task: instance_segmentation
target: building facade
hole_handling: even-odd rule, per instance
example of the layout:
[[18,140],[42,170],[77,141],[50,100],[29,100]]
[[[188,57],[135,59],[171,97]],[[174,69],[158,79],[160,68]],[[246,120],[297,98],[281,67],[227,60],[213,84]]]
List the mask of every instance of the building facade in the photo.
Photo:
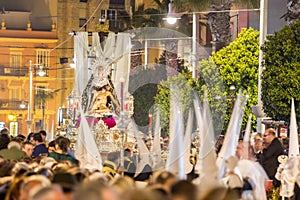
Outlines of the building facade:
[[[9,128],[11,135],[15,136],[18,134],[28,135],[28,131],[37,131],[41,129],[45,129],[48,123],[55,120],[56,106],[56,99],[53,97],[57,88],[56,79],[56,62],[56,52],[50,52],[57,44],[57,30],[49,20],[44,20],[35,16],[35,12],[38,8],[34,6],[28,1],[22,1],[24,4],[14,1],[2,1],[2,8],[0,38],[0,84],[1,88],[0,93],[0,126]],[[44,73],[42,78],[38,75],[42,73]],[[32,72],[32,78],[29,76]],[[44,26],[39,26],[40,23]]]

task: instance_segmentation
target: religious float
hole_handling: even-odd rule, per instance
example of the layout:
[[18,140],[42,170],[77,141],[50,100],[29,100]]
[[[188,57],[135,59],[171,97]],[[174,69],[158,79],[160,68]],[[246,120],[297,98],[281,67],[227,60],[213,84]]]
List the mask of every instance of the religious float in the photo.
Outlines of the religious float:
[[[87,52],[88,56],[88,60],[84,61],[78,61],[79,64],[88,63],[87,67],[76,68],[76,77],[75,86],[72,92],[68,97],[67,115],[70,120],[65,125],[60,127],[60,134],[66,135],[71,141],[73,150],[76,150],[76,144],[78,137],[80,124],[82,123],[82,116],[86,119],[88,126],[83,129],[88,130],[93,134],[97,147],[101,154],[106,154],[113,151],[119,151],[121,147],[124,148],[134,146],[135,142],[135,138],[129,134],[125,133],[131,117],[133,114],[133,96],[128,93],[126,81],[129,81],[121,76],[129,77],[129,68],[127,74],[124,71],[120,73],[117,69],[112,70],[113,66],[116,68],[116,62],[129,55],[121,55],[117,57],[117,53],[104,55],[105,48],[110,48],[113,46],[110,44],[115,42],[115,35],[109,35],[106,40],[103,47],[96,42]],[[85,73],[87,77],[85,83],[81,80],[84,76]],[[76,37],[74,40],[74,49],[76,50]],[[81,37],[79,33],[77,37]],[[95,34],[94,38],[98,38]]]

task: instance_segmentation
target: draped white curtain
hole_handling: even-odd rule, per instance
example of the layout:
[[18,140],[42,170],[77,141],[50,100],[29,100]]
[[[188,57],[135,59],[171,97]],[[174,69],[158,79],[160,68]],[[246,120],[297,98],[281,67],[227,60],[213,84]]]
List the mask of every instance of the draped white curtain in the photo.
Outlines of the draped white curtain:
[[120,101],[120,83],[123,78],[124,80],[124,91],[125,99],[128,92],[129,81],[130,67],[130,59],[131,45],[131,41],[130,34],[126,33],[118,33],[116,43],[116,47],[114,57],[115,69],[113,72],[113,79],[112,81],[115,86],[116,92],[118,96],[118,97]]
[[74,37],[74,56],[76,63],[76,69],[75,88],[77,92],[78,90],[79,95],[81,95],[86,86],[87,83],[89,78],[88,75],[88,53],[87,55],[88,47],[88,33],[86,32],[78,32]]

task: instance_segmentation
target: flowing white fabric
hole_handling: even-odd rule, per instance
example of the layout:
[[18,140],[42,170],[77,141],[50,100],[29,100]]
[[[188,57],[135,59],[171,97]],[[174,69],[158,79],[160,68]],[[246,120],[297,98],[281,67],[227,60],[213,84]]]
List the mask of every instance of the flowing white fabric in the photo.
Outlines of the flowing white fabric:
[[182,110],[178,101],[178,97],[179,95],[175,88],[171,85],[170,94],[171,92],[170,103],[170,126],[169,147],[169,152],[166,163],[166,170],[167,170],[175,174],[178,174],[179,179],[185,179],[184,166],[184,155],[182,141],[183,143],[183,127]]
[[100,46],[100,42],[99,33],[97,32],[93,32],[92,35],[92,46],[95,47]]
[[160,115],[159,108],[156,112],[155,119],[154,136],[153,143],[153,147],[151,151],[151,155],[153,163],[153,167],[152,165],[153,170],[160,170],[164,168],[163,161],[161,157],[161,140],[160,142],[161,136],[161,132],[160,119]]
[[143,139],[142,140],[143,135],[144,134],[140,132],[136,126],[136,125],[132,119],[130,124],[129,124],[131,131],[133,131],[135,133],[135,137],[137,142],[137,146],[139,154],[139,157],[140,159],[137,165],[136,174],[140,174],[146,165],[151,165],[150,160],[150,154],[149,150],[146,145]]
[[289,153],[288,157],[289,157],[286,163],[281,163],[278,168],[276,173],[275,178],[281,181],[280,191],[280,195],[286,197],[291,197],[294,193],[295,180],[298,184],[300,183],[299,178],[300,180],[299,173],[299,149],[298,138],[297,125],[295,109],[294,100],[292,97],[291,106],[290,125],[289,146]]
[[112,77],[113,77],[112,81],[115,86],[116,93],[118,97],[120,101],[120,97],[121,81],[124,81],[124,98],[127,98],[128,94],[129,77],[130,73],[130,65],[131,45],[131,38],[129,33],[118,33],[117,37],[116,46],[113,62],[115,66],[115,70],[111,73],[113,73]]
[[102,169],[102,159],[98,148],[96,144],[95,139],[91,131],[87,121],[83,112],[79,103],[79,109],[81,114],[81,118],[80,125],[78,129],[78,135],[76,145],[76,149],[75,154],[76,158],[80,161],[80,167],[88,169],[92,171],[97,169],[100,170]]
[[210,188],[214,188],[221,185],[221,183],[218,179],[218,168],[216,164],[216,155],[214,145],[215,141],[214,140],[214,135],[213,122],[211,117],[209,103],[206,95],[205,94],[204,102],[202,111],[200,108],[200,101],[198,95],[194,100],[194,106],[196,117],[197,124],[200,134],[200,146],[199,153],[197,161],[195,168],[195,172],[200,174],[200,177],[195,180],[194,179],[194,183],[198,184],[200,188],[205,188],[202,190],[209,190]]
[[242,158],[247,159],[249,158],[249,145],[250,139],[251,127],[251,123],[252,115],[250,114],[248,118],[247,124],[245,132],[243,139],[243,153]]
[[54,138],[54,120],[52,120],[51,131],[49,132],[47,138],[48,136],[48,141],[52,141]]
[[244,159],[238,161],[237,167],[243,178],[249,178],[249,180],[252,184],[254,186],[253,191],[253,195],[255,200],[266,200],[267,198],[265,190],[265,181],[269,179],[265,171],[260,164],[254,161]]
[[239,133],[240,133],[243,116],[246,103],[247,99],[247,97],[241,95],[241,92],[239,92],[234,107],[229,124],[227,129],[222,147],[218,155],[217,161],[217,165],[219,168],[219,179],[221,179],[224,177],[226,170],[225,164],[224,162],[231,156],[235,156],[236,152],[236,148],[238,143]]
[[289,158],[299,156],[299,146],[298,137],[297,124],[295,111],[294,98],[292,98],[291,107],[290,125],[289,145]]
[[299,178],[299,167],[298,169],[299,163],[299,157],[293,156],[290,159],[289,157],[286,163],[284,163],[284,162],[280,164],[275,175],[275,177],[276,179],[281,181],[280,190],[280,195],[288,198],[293,196],[294,195],[294,191],[295,183],[297,179],[297,175]]
[[191,172],[193,168],[193,166],[190,161],[191,149],[191,138],[192,132],[193,118],[193,114],[191,110],[189,112],[188,119],[186,127],[186,129],[183,142],[184,162],[184,170],[185,174],[187,174]]
[[86,32],[78,32],[74,37],[74,53],[76,64],[76,70],[75,87],[76,89],[79,93],[81,95],[87,84],[89,78],[88,75],[88,59],[87,61],[88,56],[87,51],[88,53],[88,33]]

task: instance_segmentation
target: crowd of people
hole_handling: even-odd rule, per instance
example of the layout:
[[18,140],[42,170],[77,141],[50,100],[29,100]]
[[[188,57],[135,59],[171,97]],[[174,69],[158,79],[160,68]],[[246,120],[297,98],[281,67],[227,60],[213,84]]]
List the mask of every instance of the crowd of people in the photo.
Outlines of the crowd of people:
[[[242,199],[243,190],[251,190],[255,187],[250,180],[242,177],[240,185],[228,183],[221,184],[211,188],[200,188],[193,179],[198,176],[192,176],[192,179],[180,180],[177,175],[165,170],[153,171],[150,165],[146,165],[141,173],[137,174],[136,170],[137,168],[136,163],[132,158],[132,153],[129,148],[124,150],[124,164],[120,163],[120,152],[109,152],[103,164],[97,169],[92,171],[81,167],[79,162],[70,148],[70,141],[67,137],[59,136],[54,141],[47,142],[46,137],[47,133],[43,130],[37,133],[31,133],[26,137],[22,135],[11,137],[8,133],[7,129],[3,129],[0,134],[0,199],[7,200],[11,199],[18,200],[45,200],[49,199],[67,200],[72,199],[76,200],[87,199],[91,200],[95,199],[112,200],[124,199],[133,200],[138,199],[153,200],[157,199],[186,200],[227,199],[229,200]],[[287,153],[282,141],[276,137],[276,133],[274,129],[267,129],[264,135],[256,135],[253,142],[249,147],[249,159],[260,164],[265,171],[271,181],[272,187],[279,187],[280,183],[276,178],[277,169],[279,165],[278,156]],[[242,159],[243,155],[238,149],[243,149],[238,147],[237,150],[236,159]],[[194,154],[191,160],[198,159]],[[297,200],[297,191],[293,198]],[[218,147],[216,147],[216,153],[218,153]],[[227,171],[227,174],[235,173]],[[237,180],[241,177],[236,176]]]

